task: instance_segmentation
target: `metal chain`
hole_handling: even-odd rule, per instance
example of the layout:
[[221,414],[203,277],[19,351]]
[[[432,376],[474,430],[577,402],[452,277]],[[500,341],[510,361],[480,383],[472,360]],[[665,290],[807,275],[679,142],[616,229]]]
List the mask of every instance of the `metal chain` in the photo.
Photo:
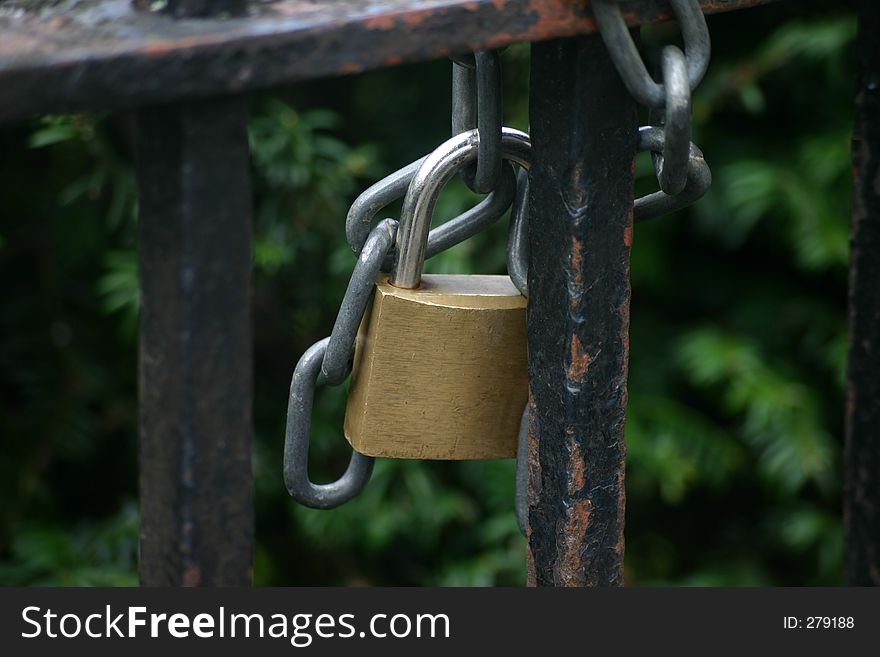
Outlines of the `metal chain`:
[[507,266],[509,276],[514,284],[523,296],[528,297],[528,219],[527,214],[528,206],[529,179],[527,170],[522,169],[517,176],[517,186],[510,217],[508,235]]
[[396,223],[387,218],[372,231],[359,255],[330,337],[321,340],[306,351],[295,367],[290,388],[284,449],[283,469],[285,484],[291,496],[300,503],[313,508],[328,509],[341,505],[360,493],[371,477],[374,459],[352,450],[349,465],[342,477],[329,484],[316,484],[311,481],[308,470],[311,416],[317,377],[323,372],[330,385],[338,385],[346,378],[357,332],[370,298],[382,264],[393,243]]
[[649,75],[625,22],[618,0],[594,0],[592,7],[601,36],[624,84],[635,99],[650,108],[652,121],[656,120],[666,133],[664,147],[652,157],[657,178],[662,191],[672,195],[681,194],[687,185],[692,127],[691,104],[691,92],[699,83],[707,70],[711,49],[709,33],[698,0],[669,0],[682,32],[685,48],[684,53],[675,46],[666,46],[662,52],[662,84],[658,84]]
[[[649,74],[628,29],[618,0],[593,0],[592,8],[601,36],[624,83],[632,96],[643,105],[654,108],[663,108],[667,98],[664,85],[656,83]],[[680,27],[685,45],[686,68],[690,91],[694,89],[702,79],[708,67],[711,48],[708,28],[698,0],[669,0]]]
[[528,402],[522,414],[518,435],[515,472],[515,515],[518,527],[523,536],[527,536],[528,496],[528,461],[529,409]]
[[[311,415],[317,381],[320,375],[331,385],[340,385],[350,374],[359,327],[373,294],[378,275],[391,261],[398,225],[398,221],[383,219],[370,231],[371,220],[380,210],[406,192],[413,180],[424,180],[425,174],[419,171],[425,163],[430,164],[430,156],[425,156],[373,185],[356,199],[347,216],[346,231],[349,242],[358,257],[330,336],[316,343],[304,353],[294,369],[290,389],[284,451],[284,480],[290,495],[304,506],[329,510],[348,501],[360,493],[371,477],[374,459],[353,450],[348,467],[342,477],[328,485],[311,482],[308,471]],[[478,205],[429,232],[426,257],[430,257],[467,239],[499,219],[512,203],[516,186],[516,174],[511,164],[504,164],[495,190]],[[513,161],[528,160],[528,136],[516,131],[505,131],[506,143]],[[474,144],[480,138],[474,130],[460,139]]]
[[[423,165],[431,163],[432,154],[415,161],[374,184],[355,200],[346,216],[346,235],[349,245],[358,258],[330,336],[318,342],[305,352],[295,368],[291,381],[284,452],[284,479],[290,495],[306,506],[327,509],[341,505],[358,494],[371,477],[374,459],[353,451],[349,465],[342,477],[329,484],[315,484],[309,479],[308,466],[311,415],[317,378],[322,375],[329,385],[340,385],[350,373],[360,324],[372,297],[378,272],[390,268],[396,257],[395,245],[398,222],[386,218],[371,229],[372,220],[383,208],[404,196],[413,184],[425,185],[433,172],[422,173]],[[453,135],[476,146],[476,162],[470,157],[462,168],[462,174],[468,186],[475,192],[489,194],[480,204],[429,232],[424,257],[430,257],[474,235],[499,219],[511,205],[516,189],[516,174],[512,164],[503,162],[504,150],[519,163],[521,152],[528,152],[528,135],[502,128],[500,57],[498,51],[483,51],[460,59],[454,64]]]
[[[486,64],[485,53],[477,53],[473,58],[453,57],[452,114],[452,132],[454,136],[468,129],[478,128],[480,141],[476,166],[462,169],[462,178],[473,191],[485,190],[491,175],[485,173],[487,160],[490,164],[500,157],[501,142],[499,138],[503,130],[500,65],[496,51],[491,67]],[[521,294],[528,296],[527,268],[528,263],[527,221],[528,168],[524,165],[517,176],[515,197],[509,223],[507,261],[508,275]],[[525,535],[527,505],[528,404],[523,411],[517,438],[515,500],[515,516],[521,532]],[[486,140],[487,135],[491,135],[491,141]]]
[[[528,262],[529,258],[528,239],[528,213],[529,179],[527,170],[522,168],[517,177],[517,187],[510,215],[508,233],[507,266],[509,277],[523,296],[528,297]],[[528,444],[529,406],[528,401],[522,413],[518,434],[515,470],[515,485],[514,508],[517,525],[523,536],[527,536],[528,494]]]
[[293,374],[290,389],[284,450],[284,481],[290,495],[301,504],[315,509],[331,509],[343,504],[359,494],[371,477],[374,459],[352,450],[348,467],[342,477],[329,484],[315,484],[310,479],[308,469],[309,439],[311,418],[316,382],[330,338],[328,337],[312,345],[299,360]]
[[687,179],[689,152],[692,133],[691,94],[687,74],[685,55],[676,46],[667,46],[662,53],[662,67],[665,91],[665,109],[661,121],[666,138],[662,154],[654,154],[653,161],[660,189],[668,194],[678,194],[684,189]]
[[501,143],[503,116],[501,65],[499,51],[477,51],[473,56],[473,64],[460,58],[453,58],[452,113],[452,136],[478,128],[480,138],[476,163],[463,168],[460,173],[467,186],[476,193],[490,193],[499,181],[502,160]]
[[[684,208],[701,198],[711,185],[712,175],[701,150],[692,143],[688,143],[689,149],[686,183],[684,188],[679,194],[671,195],[661,190],[634,200],[634,223],[641,223]],[[646,126],[639,129],[639,151],[649,151],[654,155],[662,154],[666,143],[669,137],[661,127]]]
[[[509,166],[502,168],[502,175],[496,188],[477,205],[431,232],[428,245],[428,258],[481,231],[499,219],[511,205],[515,189],[513,170]],[[346,219],[346,234],[349,245],[355,254],[359,254],[370,233],[372,221],[383,208],[404,197],[414,176],[428,155],[413,162],[376,183],[363,192],[351,206]]]

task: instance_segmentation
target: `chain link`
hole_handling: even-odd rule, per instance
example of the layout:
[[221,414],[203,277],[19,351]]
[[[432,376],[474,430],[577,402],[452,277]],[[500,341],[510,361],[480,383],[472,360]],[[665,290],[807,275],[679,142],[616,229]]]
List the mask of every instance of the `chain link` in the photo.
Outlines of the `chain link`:
[[352,450],[348,467],[342,477],[329,484],[315,484],[310,480],[308,467],[310,423],[316,383],[327,347],[332,338],[328,337],[312,345],[299,360],[293,374],[290,389],[284,450],[284,481],[290,495],[298,502],[308,507],[320,509],[331,509],[343,504],[359,494],[371,477],[374,459]]
[[357,197],[347,213],[345,228],[347,240],[351,249],[356,255],[360,253],[371,231],[371,222],[382,209],[403,197],[413,177],[427,156],[423,156],[375,183]]
[[507,266],[508,274],[514,284],[523,296],[528,297],[528,259],[529,255],[528,246],[528,206],[529,184],[528,171],[522,168],[517,177],[517,186],[510,217],[508,235]]
[[[477,205],[430,232],[427,250],[428,258],[478,233],[499,219],[509,208],[514,197],[515,183],[512,171],[508,165],[502,172],[499,183],[493,191]],[[349,244],[355,254],[359,254],[369,234],[372,221],[382,209],[404,197],[413,177],[427,156],[413,162],[376,183],[361,194],[351,206],[346,219],[346,233]],[[386,261],[385,265],[390,268],[390,261]]]
[[473,55],[474,61],[472,66],[460,58],[453,59],[452,111],[452,136],[478,128],[480,137],[479,148],[475,163],[462,168],[461,175],[467,186],[474,192],[484,194],[492,191],[500,178],[502,160],[501,145],[503,113],[501,66],[499,51],[479,51]]
[[651,119],[662,127],[666,135],[662,152],[654,152],[652,158],[661,191],[671,195],[683,194],[688,184],[692,128],[691,93],[704,76],[708,66],[711,48],[709,32],[698,0],[669,0],[680,27],[684,42],[684,52],[674,46],[666,46],[662,52],[662,85],[655,82],[648,73],[628,28],[617,0],[594,0],[592,7],[601,36],[624,84],[635,99],[650,108]]
[[348,375],[354,354],[355,343],[360,324],[373,294],[374,285],[394,241],[398,223],[390,219],[385,219],[379,223],[371,233],[359,255],[337,315],[323,360],[321,370],[327,382],[331,385],[340,385]]
[[[471,61],[470,66],[457,59],[453,59],[452,72],[451,130],[452,136],[477,128],[477,88],[475,59]],[[475,172],[471,166],[470,178]],[[467,175],[464,179],[467,183]]]
[[[712,175],[701,150],[690,142],[686,184],[682,192],[676,195],[667,194],[661,190],[634,200],[634,223],[641,223],[681,209],[695,202],[705,194],[712,182]],[[639,150],[649,151],[653,154],[662,154],[667,137],[662,127],[646,126],[639,129]]]
[[687,179],[691,137],[692,133],[691,116],[691,92],[689,87],[684,53],[675,46],[667,46],[662,53],[662,65],[665,93],[665,108],[661,122],[666,136],[662,154],[653,154],[654,167],[661,190],[670,195],[679,194],[684,189]]
[[528,402],[522,414],[518,435],[515,472],[515,498],[514,502],[516,519],[520,532],[527,537],[528,493],[528,458],[529,408]]
[[[508,233],[507,268],[511,280],[523,296],[528,297],[528,262],[529,258],[528,231],[528,211],[529,183],[528,170],[522,168],[517,177],[517,187],[510,215]],[[528,507],[528,441],[529,408],[528,402],[522,413],[517,439],[517,446],[515,470],[515,491],[514,504],[516,521],[522,534],[526,535]]]
[[[592,8],[601,36],[624,83],[632,96],[643,105],[660,109],[666,101],[665,85],[656,83],[649,74],[628,29],[618,0],[593,0]],[[690,90],[694,89],[702,79],[708,67],[711,48],[708,29],[698,0],[669,0],[682,32],[685,48],[687,74]]]
[[330,337],[321,340],[306,351],[295,367],[290,388],[284,449],[283,467],[285,484],[291,496],[302,504],[313,508],[326,509],[334,508],[352,499],[365,487],[371,477],[374,459],[353,450],[348,467],[342,477],[329,484],[315,484],[310,479],[308,469],[311,418],[315,389],[318,377],[322,372],[331,385],[341,384],[348,374],[358,329],[369,301],[382,264],[393,243],[397,223],[387,218],[373,230],[360,253]]

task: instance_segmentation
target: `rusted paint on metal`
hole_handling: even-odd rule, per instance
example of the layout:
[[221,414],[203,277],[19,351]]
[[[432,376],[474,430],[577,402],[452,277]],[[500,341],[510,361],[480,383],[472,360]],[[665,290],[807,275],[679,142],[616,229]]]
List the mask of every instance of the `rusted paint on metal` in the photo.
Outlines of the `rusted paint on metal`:
[[[538,499],[542,493],[542,485],[541,468],[538,449],[538,443],[533,437],[537,435],[536,408],[530,385],[529,397],[528,446],[528,499]],[[527,553],[527,572],[529,581],[533,581],[534,577],[532,553],[530,549]],[[527,539],[532,531],[527,521],[526,526]]]
[[556,40],[532,46],[530,118],[534,163],[530,176],[530,236],[528,335],[530,387],[528,535],[529,539],[528,580],[532,586],[614,586],[623,584],[623,552],[626,384],[628,360],[629,267],[632,223],[633,165],[636,146],[637,110],[609,59],[600,38],[594,36]]
[[[581,451],[580,446],[577,442],[569,440],[568,446],[569,450],[569,479],[567,491],[569,495],[574,495],[584,489],[585,483],[585,470],[584,459]],[[575,432],[573,428],[569,427],[566,431],[566,437],[570,439]]]
[[554,585],[562,587],[583,587],[589,585],[586,573],[582,567],[583,553],[584,546],[587,542],[592,506],[590,499],[576,501],[565,509],[565,523],[561,530],[557,532],[560,538],[559,555],[554,565]]
[[846,584],[858,586],[880,586],[880,376],[880,236],[880,43],[876,38],[880,30],[880,5],[874,0],[862,0],[858,45],[859,77],[853,145],[854,181],[849,300],[849,363],[846,411],[847,428],[846,433],[844,503],[845,547],[844,572]]
[[[572,235],[570,248],[568,256],[568,266],[567,273],[571,280],[571,285],[573,289],[580,289],[583,285],[583,277],[582,272],[583,266],[583,245],[576,235]],[[569,300],[570,306],[572,311],[577,312],[577,308],[579,301],[576,295],[572,295]],[[567,210],[572,211],[572,207],[569,202],[569,195],[564,193],[563,197]],[[574,361],[574,349],[572,356]]]
[[[454,53],[593,32],[596,27],[587,0],[402,0],[392,3],[376,0],[316,0],[309,2],[290,0],[251,4],[247,17],[176,19],[168,15],[137,10],[129,0],[86,0],[39,5],[31,0],[6,0],[0,7],[0,120],[32,114],[121,108],[185,97],[204,97],[442,57]],[[627,20],[633,25],[669,19],[667,0],[634,0],[624,4]],[[764,4],[774,0],[707,0],[701,3],[706,12],[728,11]]]
[[576,383],[582,382],[588,372],[590,357],[577,335],[572,334],[570,360],[567,377],[569,381]]

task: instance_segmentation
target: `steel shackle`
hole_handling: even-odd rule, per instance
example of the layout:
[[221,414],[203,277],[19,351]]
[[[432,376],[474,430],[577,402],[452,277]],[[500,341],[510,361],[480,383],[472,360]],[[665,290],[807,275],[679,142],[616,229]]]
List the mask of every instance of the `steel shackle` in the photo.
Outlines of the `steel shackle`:
[[[395,258],[390,283],[397,287],[412,289],[419,287],[426,254],[428,237],[435,205],[443,188],[461,167],[471,162],[476,158],[479,145],[479,133],[476,128],[459,134],[446,141],[425,158],[409,185],[404,200],[396,240]],[[529,136],[521,131],[504,127],[502,131],[502,157],[515,163],[526,169],[530,168],[531,148]]]

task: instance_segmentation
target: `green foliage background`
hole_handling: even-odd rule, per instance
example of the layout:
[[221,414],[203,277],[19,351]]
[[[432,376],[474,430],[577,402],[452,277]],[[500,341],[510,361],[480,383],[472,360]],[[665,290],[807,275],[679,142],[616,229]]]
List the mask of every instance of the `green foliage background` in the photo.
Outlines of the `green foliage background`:
[[[637,228],[633,254],[626,579],[629,584],[737,585],[838,584],[841,570],[840,471],[845,360],[845,296],[850,196],[849,144],[852,114],[854,17],[833,2],[789,2],[710,19],[714,51],[710,73],[695,95],[696,136],[716,179],[708,197],[686,211]],[[358,499],[332,513],[299,508],[288,499],[280,475],[286,395],[293,364],[308,345],[327,334],[354,260],[344,241],[343,224],[348,205],[369,183],[428,151],[448,135],[450,66],[443,61],[303,85],[255,98],[251,123],[255,204],[256,499],[257,535],[255,582],[260,585],[331,584],[513,585],[524,583],[524,545],[513,518],[513,462],[446,463],[379,461],[369,487]],[[0,127],[0,274],[4,283],[0,332],[0,585],[134,585],[137,542],[136,409],[137,274],[135,251],[136,206],[130,127],[126,117],[75,116],[37,120]],[[345,389],[324,388],[318,393],[313,433],[315,468],[327,479],[340,472],[347,458],[340,428]],[[430,261],[432,271],[504,271],[504,229],[502,225]],[[504,52],[507,124],[527,127],[528,46]],[[443,196],[437,215],[447,219],[475,201],[457,182]],[[677,37],[674,24],[646,29],[646,50]],[[638,188],[642,193],[654,184],[648,160],[640,157]]]

